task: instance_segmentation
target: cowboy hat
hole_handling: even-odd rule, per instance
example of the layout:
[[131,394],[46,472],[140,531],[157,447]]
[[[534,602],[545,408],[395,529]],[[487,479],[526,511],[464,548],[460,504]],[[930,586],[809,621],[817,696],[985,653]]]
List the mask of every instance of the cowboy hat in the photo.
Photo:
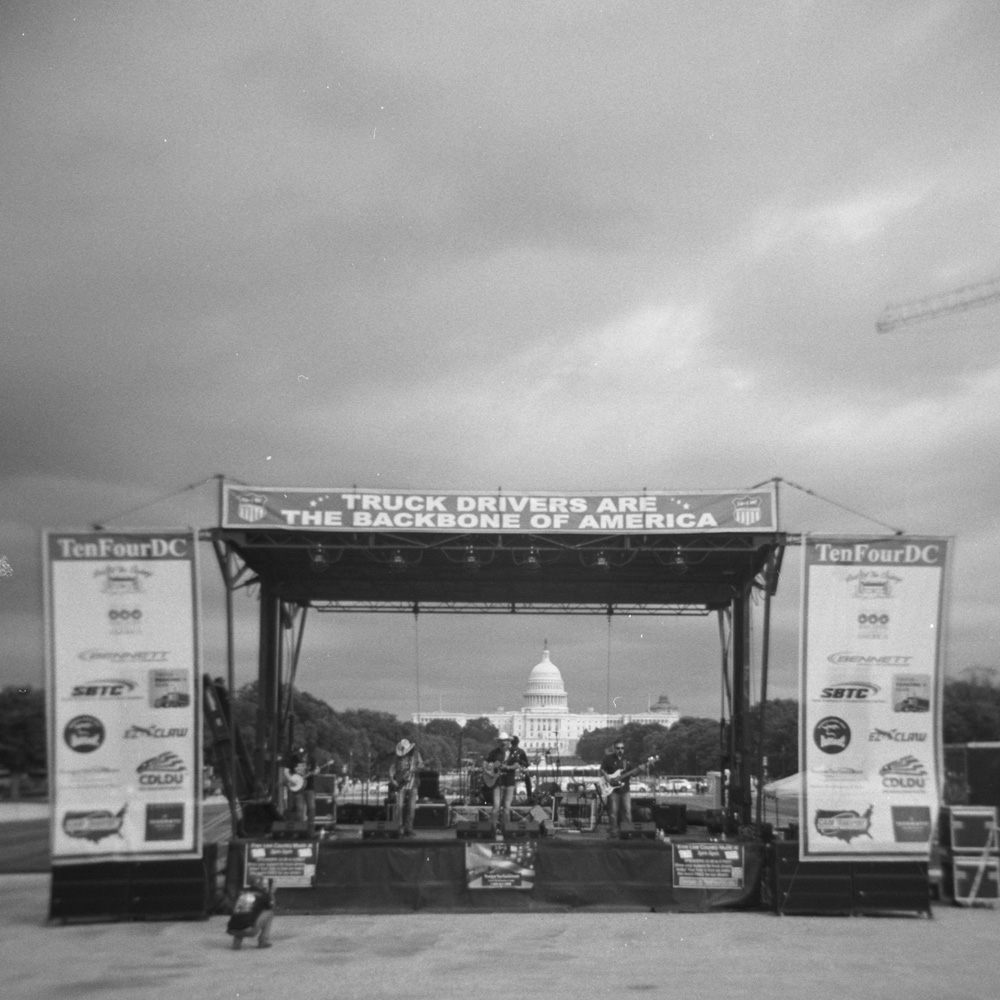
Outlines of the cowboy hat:
[[512,740],[512,737],[506,732],[502,730],[499,734],[498,738],[500,742]]
[[414,749],[415,745],[405,738],[400,740],[395,749],[396,756],[404,756]]

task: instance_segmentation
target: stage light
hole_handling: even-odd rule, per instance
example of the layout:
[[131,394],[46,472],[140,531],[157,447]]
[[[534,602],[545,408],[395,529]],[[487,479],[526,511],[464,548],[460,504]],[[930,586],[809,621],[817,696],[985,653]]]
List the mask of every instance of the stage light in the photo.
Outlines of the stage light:
[[407,571],[408,564],[401,551],[397,549],[393,553],[389,561],[391,571],[399,573]]
[[687,572],[688,566],[680,547],[676,547],[672,558],[670,562],[670,568],[679,575]]
[[472,545],[466,547],[463,559],[463,564],[468,571],[475,572],[479,570],[481,566],[480,560],[476,553]]
[[315,544],[309,547],[308,554],[311,569],[315,572],[321,572],[327,569],[329,565],[329,561],[326,553],[321,544]]
[[603,552],[599,552],[593,564],[594,568],[604,572],[610,571],[611,564],[605,553]]

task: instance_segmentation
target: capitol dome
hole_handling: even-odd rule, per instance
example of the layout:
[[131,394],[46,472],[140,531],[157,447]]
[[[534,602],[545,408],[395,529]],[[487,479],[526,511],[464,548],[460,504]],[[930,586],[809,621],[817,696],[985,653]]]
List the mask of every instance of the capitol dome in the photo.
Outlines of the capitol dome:
[[524,710],[529,712],[568,713],[568,698],[560,671],[556,665],[551,662],[547,644],[543,651],[543,659],[533,667],[529,675],[527,688],[524,694]]

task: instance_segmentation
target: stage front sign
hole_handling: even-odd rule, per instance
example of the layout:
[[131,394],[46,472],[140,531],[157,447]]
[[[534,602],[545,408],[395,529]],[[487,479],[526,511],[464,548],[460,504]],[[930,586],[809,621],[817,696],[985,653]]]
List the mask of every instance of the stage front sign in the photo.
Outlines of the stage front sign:
[[775,531],[777,523],[774,487],[742,491],[714,491],[599,493],[422,492],[418,491],[255,487],[224,485],[220,526],[227,528],[268,528],[363,532],[408,532],[517,533],[532,532],[585,534],[628,533],[659,534]]
[[803,614],[800,674],[800,856],[804,861],[868,856],[884,860],[927,858],[939,802],[941,685],[940,660],[948,539],[895,536],[874,539],[810,537],[803,544]]
[[54,864],[107,860],[147,860],[201,857],[201,765],[196,534],[188,530],[155,532],[78,532],[48,531],[43,534],[50,778],[52,806],[52,859]]

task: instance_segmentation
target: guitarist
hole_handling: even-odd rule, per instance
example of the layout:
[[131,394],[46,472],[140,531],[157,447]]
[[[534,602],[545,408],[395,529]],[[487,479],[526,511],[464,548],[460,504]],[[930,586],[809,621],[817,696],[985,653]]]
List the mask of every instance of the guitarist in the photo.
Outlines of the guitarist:
[[625,744],[621,738],[614,742],[613,751],[604,758],[600,767],[601,775],[612,787],[606,796],[605,803],[610,825],[609,838],[616,838],[620,836],[622,824],[631,822],[630,777],[627,772],[635,769],[629,765],[625,755]]
[[[499,732],[499,745],[487,755],[484,762],[484,783],[488,785],[492,784],[492,799],[491,822],[494,836],[498,837],[510,826],[510,812],[514,796],[519,760],[517,753],[514,749],[512,737],[507,732]],[[502,811],[503,818],[502,827],[497,826]]]

